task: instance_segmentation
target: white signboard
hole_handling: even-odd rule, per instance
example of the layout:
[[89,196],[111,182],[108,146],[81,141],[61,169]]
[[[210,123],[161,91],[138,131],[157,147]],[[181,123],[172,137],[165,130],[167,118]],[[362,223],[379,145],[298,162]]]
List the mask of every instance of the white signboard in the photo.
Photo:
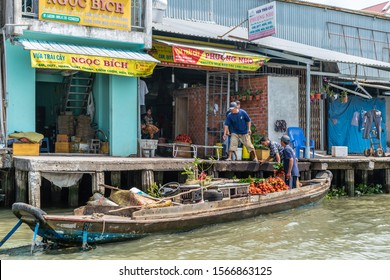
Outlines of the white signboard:
[[250,42],[251,41],[272,35],[276,33],[276,3],[275,1],[268,4],[249,10],[248,9],[249,31],[248,38]]

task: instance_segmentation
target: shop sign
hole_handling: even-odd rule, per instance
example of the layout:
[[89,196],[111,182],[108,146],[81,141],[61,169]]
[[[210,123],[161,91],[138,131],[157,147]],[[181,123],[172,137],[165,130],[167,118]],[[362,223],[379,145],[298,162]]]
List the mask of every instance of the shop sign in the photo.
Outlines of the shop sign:
[[267,62],[269,59],[265,57],[256,55],[247,55],[227,50],[220,49],[220,50],[211,51],[199,48],[186,47],[174,45],[170,46],[153,42],[153,49],[148,53],[160,61],[163,64],[174,64],[191,66],[195,68],[206,67],[230,69],[248,71],[255,71]]
[[126,59],[103,57],[78,54],[61,53],[53,52],[31,50],[30,54],[32,67],[37,68],[57,69],[66,70],[77,70],[89,72],[127,76],[131,76],[142,77],[151,75],[157,63],[153,62],[132,60]]
[[251,41],[276,34],[276,3],[275,1],[250,10],[248,12],[249,27],[248,30],[249,32],[248,37],[249,41]]
[[39,20],[45,20],[56,21],[64,23],[68,23],[105,28],[121,30],[131,30],[131,0],[43,0],[39,2]]

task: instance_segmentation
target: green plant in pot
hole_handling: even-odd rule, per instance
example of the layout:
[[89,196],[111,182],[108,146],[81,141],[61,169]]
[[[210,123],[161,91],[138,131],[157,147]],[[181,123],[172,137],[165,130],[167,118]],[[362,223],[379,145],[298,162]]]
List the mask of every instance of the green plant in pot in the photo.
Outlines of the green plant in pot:
[[263,90],[259,89],[255,91],[255,100],[260,100],[261,94],[262,92],[263,94]]
[[348,101],[348,92],[345,90],[343,90],[340,95],[340,101],[343,103],[347,103]]

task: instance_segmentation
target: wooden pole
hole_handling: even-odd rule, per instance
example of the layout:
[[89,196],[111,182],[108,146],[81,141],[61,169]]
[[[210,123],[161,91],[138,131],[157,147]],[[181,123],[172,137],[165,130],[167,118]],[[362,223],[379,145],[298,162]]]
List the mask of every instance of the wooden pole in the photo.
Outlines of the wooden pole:
[[121,172],[119,171],[111,171],[111,185],[116,187],[120,187],[121,185]]
[[2,171],[2,178],[4,182],[4,193],[5,195],[4,206],[7,207],[11,206],[12,204],[15,200],[15,183],[14,185],[15,180],[13,171],[12,170],[14,169],[9,169],[11,170]]
[[384,192],[386,193],[390,193],[390,168],[386,169],[385,170],[385,187],[384,185],[385,189]]
[[41,192],[40,194],[41,188],[41,173],[37,171],[29,171],[28,174],[28,184],[29,200],[29,204],[36,207],[40,208],[41,204]]
[[355,178],[354,177],[354,169],[347,169],[345,172],[345,177],[346,191],[348,195],[349,196],[353,197],[354,195]]
[[142,180],[141,187],[142,191],[147,192],[147,189],[155,182],[154,177],[154,172],[151,170],[142,170]]
[[361,177],[362,183],[362,184],[367,185],[368,181],[368,171],[366,170],[360,170]]
[[105,189],[105,188],[100,185],[103,184],[104,184],[104,172],[96,172],[92,174],[92,193],[98,192],[104,195]]
[[16,202],[27,202],[27,172],[16,169],[15,172],[16,192]]
[[77,207],[79,203],[79,181],[76,185],[72,186],[69,187],[68,200],[68,206],[71,207]]

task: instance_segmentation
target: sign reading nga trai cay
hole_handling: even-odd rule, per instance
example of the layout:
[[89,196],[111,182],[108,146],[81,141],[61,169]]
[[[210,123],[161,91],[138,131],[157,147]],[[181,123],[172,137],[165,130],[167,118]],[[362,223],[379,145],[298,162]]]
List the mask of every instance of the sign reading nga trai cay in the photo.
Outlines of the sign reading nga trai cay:
[[39,19],[74,24],[121,30],[131,30],[131,0],[41,0],[39,3]]

